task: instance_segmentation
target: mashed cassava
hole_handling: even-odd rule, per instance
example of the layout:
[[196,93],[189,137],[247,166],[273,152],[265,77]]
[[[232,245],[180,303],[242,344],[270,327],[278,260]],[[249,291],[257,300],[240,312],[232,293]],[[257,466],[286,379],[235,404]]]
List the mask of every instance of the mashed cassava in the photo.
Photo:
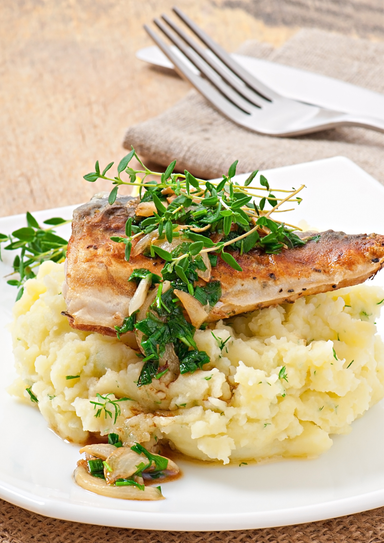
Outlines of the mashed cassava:
[[[350,424],[384,396],[384,344],[376,332],[375,321],[379,313],[384,292],[380,287],[362,285],[300,299],[294,303],[264,309],[217,323],[215,327],[196,331],[195,338],[198,348],[207,352],[211,362],[195,373],[180,375],[171,385],[165,385],[161,378],[143,387],[136,387],[142,364],[135,351],[118,339],[71,329],[65,316],[60,313],[67,309],[61,291],[64,278],[64,266],[48,262],[41,265],[37,278],[27,282],[23,296],[15,305],[12,331],[18,378],[9,390],[12,394],[39,408],[49,425],[63,438],[80,443],[86,441],[90,432],[104,435],[117,430],[126,442],[137,441],[149,447],[155,440],[164,439],[182,453],[201,460],[239,461],[251,459],[259,460],[274,457],[317,456],[332,445],[330,435],[350,432]],[[31,394],[39,400],[31,403]]]

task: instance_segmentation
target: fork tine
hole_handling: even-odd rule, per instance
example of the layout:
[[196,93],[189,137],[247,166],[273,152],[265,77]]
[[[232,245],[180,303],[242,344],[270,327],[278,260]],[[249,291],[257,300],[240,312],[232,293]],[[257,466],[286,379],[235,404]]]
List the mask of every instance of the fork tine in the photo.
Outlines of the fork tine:
[[250,114],[250,108],[254,107],[253,105],[246,101],[220,78],[214,70],[192,50],[188,48],[178,36],[168,29],[168,27],[158,19],[154,19],[154,22],[158,27],[170,40],[198,69],[208,80],[213,85],[231,102],[244,112]]
[[201,46],[180,28],[166,15],[162,15],[163,20],[171,27],[173,31],[177,33],[189,46],[193,50],[225,81],[238,93],[246,100],[258,107],[265,103],[265,99],[260,94],[255,92],[247,86],[233,74],[234,73],[223,68],[223,64],[214,56],[209,55]]
[[242,121],[249,116],[233,104],[218,91],[206,80],[195,74],[172,50],[151,28],[146,25],[143,26],[145,30],[174,65],[179,74],[183,77],[187,78],[194,87],[217,109],[226,116],[235,122],[242,124]]
[[176,14],[200,39],[225,65],[245,83],[268,101],[271,101],[276,98],[279,98],[280,96],[253,76],[235,61],[231,57],[228,53],[200,28],[185,14],[177,7],[173,7],[173,10]]

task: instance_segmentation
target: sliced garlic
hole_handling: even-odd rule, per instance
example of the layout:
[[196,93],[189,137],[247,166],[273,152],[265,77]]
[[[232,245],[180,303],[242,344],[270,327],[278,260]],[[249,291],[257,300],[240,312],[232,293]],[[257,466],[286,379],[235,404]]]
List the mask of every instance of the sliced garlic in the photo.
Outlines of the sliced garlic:
[[141,280],[129,304],[128,312],[129,316],[142,307],[147,297],[149,289],[152,283],[152,275],[148,275]]
[[81,453],[85,453],[103,460],[106,460],[108,456],[113,453],[116,449],[115,445],[111,445],[106,443],[99,443],[97,444],[87,445],[81,448],[79,452]]
[[105,480],[109,484],[113,484],[118,479],[123,479],[130,478],[138,469],[141,464],[148,465],[149,463],[147,458],[138,454],[127,447],[121,447],[114,450],[110,456],[105,460],[108,467],[104,469]]
[[158,231],[157,229],[146,235],[138,241],[132,251],[132,257],[134,257],[144,252],[150,245],[153,240],[157,239],[158,235]]
[[203,305],[194,297],[188,293],[177,289],[175,289],[174,292],[179,299],[183,305],[191,321],[192,325],[196,328],[200,328],[201,324],[205,321],[209,313],[205,310]]
[[156,207],[154,202],[140,202],[137,206],[135,211],[135,215],[137,216],[144,217],[148,217],[153,215],[156,211]]
[[197,269],[197,275],[206,282],[209,282],[211,277],[211,263],[207,253],[201,253],[201,256],[204,263],[206,267],[206,270],[204,271]]

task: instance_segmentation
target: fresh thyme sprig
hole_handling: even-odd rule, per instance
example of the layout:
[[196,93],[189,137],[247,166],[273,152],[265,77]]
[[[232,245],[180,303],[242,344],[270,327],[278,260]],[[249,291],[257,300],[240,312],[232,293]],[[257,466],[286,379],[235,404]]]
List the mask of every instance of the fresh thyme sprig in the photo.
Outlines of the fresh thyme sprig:
[[8,251],[15,250],[19,251],[13,261],[13,271],[11,275],[17,275],[17,278],[8,280],[7,283],[18,288],[17,301],[22,295],[25,281],[36,276],[34,269],[44,261],[51,260],[55,262],[61,262],[65,259],[68,241],[56,235],[54,227],[63,225],[72,222],[61,218],[52,218],[43,222],[50,227],[43,229],[32,214],[27,211],[26,216],[27,226],[14,231],[11,235],[0,234],[0,248],[2,243],[10,243],[3,248]]
[[[305,186],[289,191],[271,188],[266,177],[260,174],[260,185],[257,189],[268,193],[261,196],[250,193],[250,186],[259,171],[253,171],[241,186],[235,178],[238,160],[233,163],[221,181],[211,182],[196,178],[189,172],[180,173],[174,172],[176,161],[172,162],[163,173],[153,171],[147,168],[133,149],[119,162],[117,169],[118,175],[112,178],[105,175],[114,164],[110,163],[101,173],[99,162],[95,163],[95,171],[84,176],[87,181],[94,182],[99,178],[109,180],[115,185],[109,195],[108,201],[111,205],[116,201],[119,185],[139,186],[140,203],[151,202],[153,208],[152,213],[144,218],[138,213],[134,219],[127,219],[125,233],[127,237],[117,236],[110,238],[114,241],[125,244],[125,257],[129,262],[134,240],[157,230],[159,240],[167,240],[170,245],[175,238],[183,237],[185,251],[175,255],[161,247],[151,243],[148,256],[159,257],[164,260],[171,271],[174,267],[177,274],[188,286],[188,291],[193,295],[193,288],[185,277],[185,270],[190,263],[205,253],[212,253],[215,257],[219,256],[230,266],[239,272],[243,270],[232,254],[225,251],[226,246],[243,254],[256,247],[263,249],[267,253],[278,253],[285,247],[293,248],[305,244],[295,233],[298,227],[289,228],[282,222],[272,219],[271,215],[276,212],[281,212],[282,205],[289,202],[300,204],[301,198],[297,195]],[[133,169],[128,165],[135,156],[143,169]],[[288,192],[287,196],[280,198],[276,197],[276,192]],[[147,176],[156,176],[161,179],[146,181]],[[123,171],[130,177],[127,181],[121,178]],[[217,241],[211,241],[212,234],[216,234]]]

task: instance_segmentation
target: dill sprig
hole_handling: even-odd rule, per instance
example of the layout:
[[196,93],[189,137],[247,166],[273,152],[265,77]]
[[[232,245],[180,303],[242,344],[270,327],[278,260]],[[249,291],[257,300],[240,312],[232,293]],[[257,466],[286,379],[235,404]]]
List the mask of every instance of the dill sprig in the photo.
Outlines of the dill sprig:
[[[125,401],[132,401],[131,398],[126,397],[113,399],[111,393],[103,395],[96,393],[96,401],[90,401],[96,411],[95,417],[97,418],[101,417],[101,415],[104,411],[104,418],[106,419],[109,417],[116,423],[118,417],[121,413],[121,409],[119,403]],[[111,413],[113,409],[114,413]]]

